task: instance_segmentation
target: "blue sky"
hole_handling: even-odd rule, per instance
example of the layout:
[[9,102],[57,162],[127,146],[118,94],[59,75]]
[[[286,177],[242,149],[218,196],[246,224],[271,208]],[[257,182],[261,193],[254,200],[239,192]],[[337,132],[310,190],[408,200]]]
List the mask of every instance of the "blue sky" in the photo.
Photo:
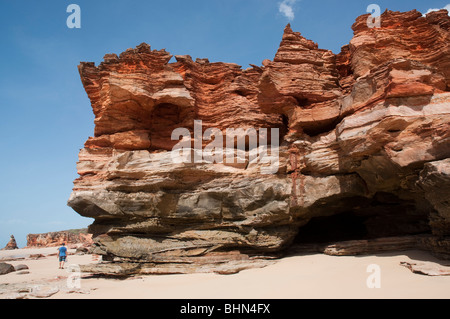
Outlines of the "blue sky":
[[[405,11],[415,9],[424,12],[431,8],[443,8],[449,1],[392,0],[388,1],[334,0],[197,0],[193,1],[159,0],[108,0],[58,0],[50,1],[0,0],[0,23],[1,45],[0,74],[0,106],[1,110],[0,133],[0,249],[6,244],[13,233],[20,247],[26,245],[26,234],[85,227],[93,221],[82,217],[66,206],[75,179],[78,153],[87,138],[93,134],[93,115],[89,101],[79,79],[77,65],[82,61],[100,62],[106,53],[120,53],[143,42],[150,44],[153,49],[165,49],[173,54],[188,54],[195,58],[208,58],[212,61],[235,62],[246,68],[250,63],[258,65],[265,59],[274,59],[285,25],[290,22],[293,29],[318,43],[320,47],[339,53],[341,46],[348,43],[352,36],[351,26],[358,15],[365,14],[368,4],[375,3],[385,10]],[[66,24],[68,4],[77,3],[81,9],[81,29],[69,29]]]

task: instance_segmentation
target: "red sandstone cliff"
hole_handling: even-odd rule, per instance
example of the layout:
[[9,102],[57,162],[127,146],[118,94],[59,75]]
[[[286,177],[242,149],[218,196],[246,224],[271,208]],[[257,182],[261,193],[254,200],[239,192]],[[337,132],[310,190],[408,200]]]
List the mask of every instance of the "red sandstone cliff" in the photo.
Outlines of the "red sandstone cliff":
[[[188,56],[176,56],[177,63],[169,63],[172,56],[164,50],[152,50],[144,43],[119,55],[107,54],[100,66],[81,62],[79,69],[82,82],[91,101],[95,117],[95,133],[79,154],[78,173],[69,205],[83,216],[96,218],[89,229],[94,235],[96,250],[104,259],[165,264],[182,272],[199,262],[201,256],[215,256],[236,249],[247,255],[279,251],[309,232],[308,228],[334,215],[332,232],[319,232],[331,225],[324,224],[313,231],[324,241],[342,224],[345,234],[367,238],[419,234],[432,235],[425,246],[442,256],[450,256],[450,206],[448,202],[450,187],[450,48],[450,17],[442,10],[423,17],[417,10],[403,13],[387,11],[381,16],[381,27],[370,29],[365,23],[367,15],[358,18],[353,26],[354,37],[338,56],[321,48],[287,26],[275,58],[245,70],[238,65],[227,63],[211,63],[206,59],[193,60]],[[279,128],[281,132],[277,175],[260,175],[260,168],[266,164],[257,161],[240,164],[174,164],[170,152],[177,141],[171,141],[172,130],[183,127],[193,131],[194,120],[203,120],[203,131],[209,128]]]
[[89,246],[93,243],[92,239],[92,235],[87,233],[86,230],[72,230],[68,231],[51,232],[40,234],[27,234],[27,247],[53,247],[60,246],[64,242],[67,246],[72,245],[81,244],[85,246]]

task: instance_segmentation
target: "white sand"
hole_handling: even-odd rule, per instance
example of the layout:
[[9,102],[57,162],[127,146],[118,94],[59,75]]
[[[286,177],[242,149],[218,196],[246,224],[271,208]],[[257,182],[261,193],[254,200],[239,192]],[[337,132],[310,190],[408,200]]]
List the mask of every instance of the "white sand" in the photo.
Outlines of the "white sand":
[[[246,270],[234,275],[201,274],[179,275],[141,276],[124,280],[97,278],[81,278],[81,293],[68,293],[64,287],[70,274],[67,270],[59,270],[57,256],[50,256],[36,260],[27,260],[7,261],[12,265],[27,264],[31,273],[20,275],[15,272],[0,276],[0,285],[7,283],[11,286],[23,284],[35,285],[45,283],[50,286],[58,285],[61,290],[50,298],[57,299],[93,298],[100,299],[116,298],[175,299],[214,299],[219,298],[228,299],[237,298],[268,299],[337,298],[341,299],[350,298],[417,298],[421,299],[434,298],[450,299],[450,276],[433,277],[415,274],[405,267],[400,266],[400,262],[413,260],[439,262],[444,264],[427,253],[418,251],[410,251],[373,256],[351,257],[334,257],[320,254],[288,257],[266,268]],[[368,289],[367,280],[372,273],[367,273],[367,267],[373,263],[381,267],[381,288]],[[0,251],[0,259],[12,255],[18,256],[33,253],[47,254],[56,252],[56,248],[46,248],[44,249],[22,249],[11,252]],[[85,264],[93,262],[93,255],[70,255],[68,264]],[[6,298],[4,293],[0,298]]]

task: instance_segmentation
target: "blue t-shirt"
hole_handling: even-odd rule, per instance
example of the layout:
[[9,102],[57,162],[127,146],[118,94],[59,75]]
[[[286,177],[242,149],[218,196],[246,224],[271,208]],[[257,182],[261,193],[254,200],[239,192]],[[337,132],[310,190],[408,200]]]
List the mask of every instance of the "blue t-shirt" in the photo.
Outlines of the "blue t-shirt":
[[64,246],[63,246],[58,249],[59,251],[59,256],[66,256],[66,254],[67,248]]

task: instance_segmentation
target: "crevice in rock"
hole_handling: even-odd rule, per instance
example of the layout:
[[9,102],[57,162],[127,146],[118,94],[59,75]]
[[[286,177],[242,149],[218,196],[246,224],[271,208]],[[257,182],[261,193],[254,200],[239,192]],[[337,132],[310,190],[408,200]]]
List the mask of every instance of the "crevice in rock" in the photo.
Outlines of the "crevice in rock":
[[297,103],[298,108],[299,107],[306,108],[310,105],[313,104],[306,98],[304,98],[293,96],[295,99]]
[[180,111],[180,107],[174,104],[168,103],[163,103],[156,106],[155,107],[151,115],[151,125],[150,129],[151,145],[150,151],[165,149],[170,151],[177,142],[176,140],[171,142],[171,135],[174,129],[181,127],[180,125],[182,121]]
[[245,97],[246,97],[252,94],[253,93],[248,91],[242,90],[235,90],[234,93],[240,96]]
[[289,130],[289,119],[287,115],[282,114],[281,117],[282,122],[282,126],[280,129],[280,145],[284,140],[285,136],[288,134]]
[[315,137],[324,134],[328,133],[335,129],[338,124],[340,123],[341,119],[337,119],[333,121],[332,121],[328,124],[319,125],[315,127],[312,126],[308,128],[304,128],[303,131],[306,134],[310,137]]

